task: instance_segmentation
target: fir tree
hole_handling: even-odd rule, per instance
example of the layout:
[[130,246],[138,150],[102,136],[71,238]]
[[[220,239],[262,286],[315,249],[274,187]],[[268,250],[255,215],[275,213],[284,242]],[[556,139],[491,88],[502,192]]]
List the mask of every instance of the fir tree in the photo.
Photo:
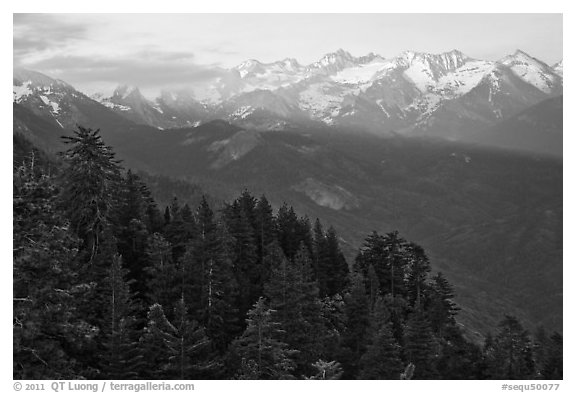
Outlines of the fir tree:
[[231,251],[233,241],[226,231],[225,227],[215,222],[213,213],[204,197],[196,213],[197,228],[198,234],[188,245],[188,250],[184,257],[182,267],[182,289],[186,297],[192,299],[193,308],[196,319],[206,327],[206,332],[218,352],[222,353],[235,335],[241,331],[238,325],[237,310],[234,306],[234,301],[237,297],[238,289],[233,272],[232,257]]
[[204,332],[203,328],[199,326],[197,322],[188,318],[188,314],[184,299],[180,299],[175,308],[174,317],[172,323],[167,319],[161,306],[157,304],[151,306],[148,316],[148,323],[144,340],[144,347],[146,348],[147,368],[150,371],[154,370],[157,377],[164,379],[197,379],[205,377],[210,370],[217,366],[213,362],[207,361],[207,353],[210,343]]
[[293,208],[284,203],[277,212],[277,238],[284,253],[288,259],[292,259],[295,255],[298,249],[301,239],[299,239],[297,235],[298,229],[298,218]]
[[457,314],[458,308],[452,299],[454,298],[454,289],[440,271],[432,279],[430,304],[428,308],[428,313],[433,331],[440,336],[442,336],[446,328],[455,325],[455,315]]
[[233,351],[241,360],[237,377],[241,379],[293,379],[294,362],[291,358],[294,354],[293,350],[288,349],[288,345],[277,338],[283,333],[278,323],[273,321],[272,316],[274,312],[265,303],[264,298],[260,298],[248,313],[247,327],[242,336],[233,342]]
[[142,365],[143,354],[140,350],[138,341],[139,333],[135,327],[136,323],[137,306],[130,291],[127,276],[127,270],[123,269],[121,257],[115,256],[109,269],[109,274],[105,282],[104,290],[109,299],[109,307],[104,319],[103,330],[102,328],[104,350],[100,361],[102,377],[106,379],[137,379]]
[[430,325],[422,310],[416,309],[410,316],[407,323],[405,334],[405,344],[404,349],[407,360],[415,366],[413,379],[437,379],[438,376],[435,363],[437,353],[436,352],[437,347],[435,341]]
[[366,334],[369,324],[369,302],[364,284],[364,279],[361,274],[356,273],[351,279],[350,290],[344,297],[345,311],[346,318],[345,329],[343,333],[343,352],[341,356],[341,362],[345,371],[344,375],[346,379],[355,379],[359,371],[359,360],[365,351],[366,345]]
[[529,379],[533,377],[534,373],[534,367],[532,355],[532,345],[527,332],[516,318],[512,316],[506,315],[499,325],[499,330],[493,341],[492,348],[488,348],[488,370],[490,378],[495,379]]
[[311,267],[307,249],[303,244],[292,262],[284,256],[281,249],[276,243],[270,247],[267,258],[271,258],[272,273],[269,281],[265,286],[265,293],[270,301],[270,306],[276,311],[272,319],[279,323],[283,328],[281,339],[298,352],[294,358],[298,367],[296,371],[300,374],[309,374],[311,363],[323,354],[322,344],[324,337],[324,322],[321,318],[321,307],[318,297],[318,291],[315,281],[309,281]]
[[266,265],[264,261],[266,250],[275,239],[276,229],[276,222],[274,217],[272,208],[265,196],[262,196],[257,202],[254,210],[255,218],[255,243],[257,247],[257,252],[258,264],[260,268],[259,276],[262,283],[266,282],[268,280],[270,273],[270,266]]
[[147,281],[146,279],[147,288],[146,292],[149,300],[152,304],[159,304],[166,309],[170,306],[176,303],[181,296],[181,278],[177,267],[172,258],[171,246],[160,233],[155,233],[149,237],[146,252],[148,261],[145,269],[147,274]]
[[110,218],[110,214],[117,200],[120,177],[120,170],[119,161],[115,159],[115,154],[110,147],[104,144],[98,130],[87,129],[79,126],[72,137],[63,137],[65,143],[71,145],[62,155],[68,165],[62,173],[63,185],[61,196],[62,205],[70,220],[72,229],[83,242],[84,248],[88,251],[90,261],[96,255],[100,241],[100,236]]
[[393,335],[390,323],[390,313],[385,304],[383,299],[379,298],[371,314],[370,323],[370,331],[366,353],[360,358],[361,370],[359,374],[359,379],[399,379],[403,368],[401,357],[400,347]]
[[421,305],[422,299],[427,288],[426,280],[427,276],[431,269],[429,260],[423,248],[414,243],[410,243],[406,246],[407,262],[407,283],[406,283],[410,305],[417,308]]
[[[257,249],[255,241],[254,232],[249,215],[253,215],[252,211],[247,212],[245,208],[238,199],[233,204],[226,207],[224,213],[228,230],[233,239],[232,252],[233,257],[234,275],[240,289],[239,301],[237,305],[240,315],[244,315],[262,293],[263,286],[261,265],[258,264]],[[252,208],[252,199],[245,193],[243,203]]]

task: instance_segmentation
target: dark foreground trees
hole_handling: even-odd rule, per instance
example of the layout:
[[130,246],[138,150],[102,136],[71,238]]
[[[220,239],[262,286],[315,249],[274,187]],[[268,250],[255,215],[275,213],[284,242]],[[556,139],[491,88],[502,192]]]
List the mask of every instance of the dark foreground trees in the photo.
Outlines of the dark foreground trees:
[[496,378],[501,379],[562,378],[562,335],[540,332],[534,340],[515,318],[507,316],[483,348],[467,340],[456,322],[458,310],[451,285],[441,273],[431,274],[430,262],[423,248],[402,238],[398,232],[369,235],[350,269],[342,252],[334,229],[300,216],[286,203],[275,212],[266,197],[255,198],[247,191],[218,211],[204,198],[194,207],[175,199],[167,206],[158,207],[140,176],[123,170],[110,147],[106,146],[97,131],[81,128],[66,141],[69,146],[59,167],[24,159],[14,170],[14,215],[13,374],[15,379],[204,379],[340,379],[457,379]]

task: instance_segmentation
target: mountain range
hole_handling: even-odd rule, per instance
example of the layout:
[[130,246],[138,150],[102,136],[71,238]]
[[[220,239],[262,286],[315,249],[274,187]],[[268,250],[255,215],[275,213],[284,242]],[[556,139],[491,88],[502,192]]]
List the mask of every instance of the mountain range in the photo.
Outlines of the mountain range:
[[[360,130],[382,135],[423,136],[500,146],[499,138],[482,138],[477,135],[547,99],[561,96],[563,92],[563,62],[550,66],[520,50],[497,61],[474,59],[456,50],[440,54],[432,54],[407,51],[389,60],[372,53],[357,58],[343,50],[338,50],[309,65],[302,65],[290,58],[270,63],[249,60],[223,72],[218,78],[191,86],[184,81],[182,89],[164,90],[154,99],[146,98],[136,86],[120,85],[110,97],[98,93],[88,97],[72,92],[73,88],[60,81],[49,82],[52,87],[44,92],[44,104],[54,119],[64,124],[71,121],[59,109],[67,103],[60,91],[86,102],[91,99],[134,123],[162,129],[197,126],[210,120],[223,119],[242,127],[261,130],[287,130],[305,127],[323,127]],[[48,83],[46,77],[18,69],[14,75],[14,100],[24,104],[31,98],[28,88]],[[539,141],[523,144],[520,148],[538,152],[551,153],[540,149]],[[561,155],[561,151],[554,150],[553,154]],[[503,147],[515,148],[509,144]]]

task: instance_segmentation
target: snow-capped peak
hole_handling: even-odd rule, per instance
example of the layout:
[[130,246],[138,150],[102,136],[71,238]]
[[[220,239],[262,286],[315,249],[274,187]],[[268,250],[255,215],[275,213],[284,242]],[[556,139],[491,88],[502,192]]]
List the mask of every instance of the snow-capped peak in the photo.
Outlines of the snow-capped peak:
[[524,51],[517,49],[514,54],[506,56],[500,60],[501,63],[508,66],[513,66],[517,64],[528,64],[536,66],[540,68],[548,67],[548,65],[541,61],[531,56]]
[[286,58],[276,63],[288,70],[293,71],[297,70],[301,68],[301,66],[296,59],[292,58]]
[[315,69],[319,69],[328,68],[338,70],[354,64],[356,63],[356,59],[348,52],[341,49],[339,49],[335,52],[329,53],[325,55],[318,61],[310,65],[310,68]]
[[251,73],[256,72],[261,68],[263,64],[257,60],[253,59],[250,59],[243,62],[236,67],[235,68],[239,73],[241,78],[243,78],[247,75]]
[[550,93],[559,83],[559,76],[555,73],[553,69],[543,62],[535,58],[520,50],[517,50],[513,55],[509,55],[500,60],[500,63],[510,68],[512,72],[526,82],[534,86],[545,93]]
[[130,96],[140,96],[140,92],[138,88],[139,87],[127,85],[119,85],[115,90],[113,94],[113,97],[117,97],[122,99],[126,99]]

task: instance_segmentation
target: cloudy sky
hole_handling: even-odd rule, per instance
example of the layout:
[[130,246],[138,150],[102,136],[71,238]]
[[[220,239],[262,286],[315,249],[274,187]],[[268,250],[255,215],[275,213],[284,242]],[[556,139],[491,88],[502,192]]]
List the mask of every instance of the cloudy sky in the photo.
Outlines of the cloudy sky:
[[13,25],[13,66],[36,70],[64,80],[84,91],[111,90],[118,82],[139,85],[143,91],[152,94],[160,88],[206,80],[218,76],[223,68],[230,68],[249,58],[270,62],[288,57],[295,58],[302,64],[308,64],[341,47],[357,57],[372,52],[391,58],[405,50],[435,53],[458,49],[473,57],[495,60],[520,49],[550,64],[562,60],[562,14],[14,14]]

